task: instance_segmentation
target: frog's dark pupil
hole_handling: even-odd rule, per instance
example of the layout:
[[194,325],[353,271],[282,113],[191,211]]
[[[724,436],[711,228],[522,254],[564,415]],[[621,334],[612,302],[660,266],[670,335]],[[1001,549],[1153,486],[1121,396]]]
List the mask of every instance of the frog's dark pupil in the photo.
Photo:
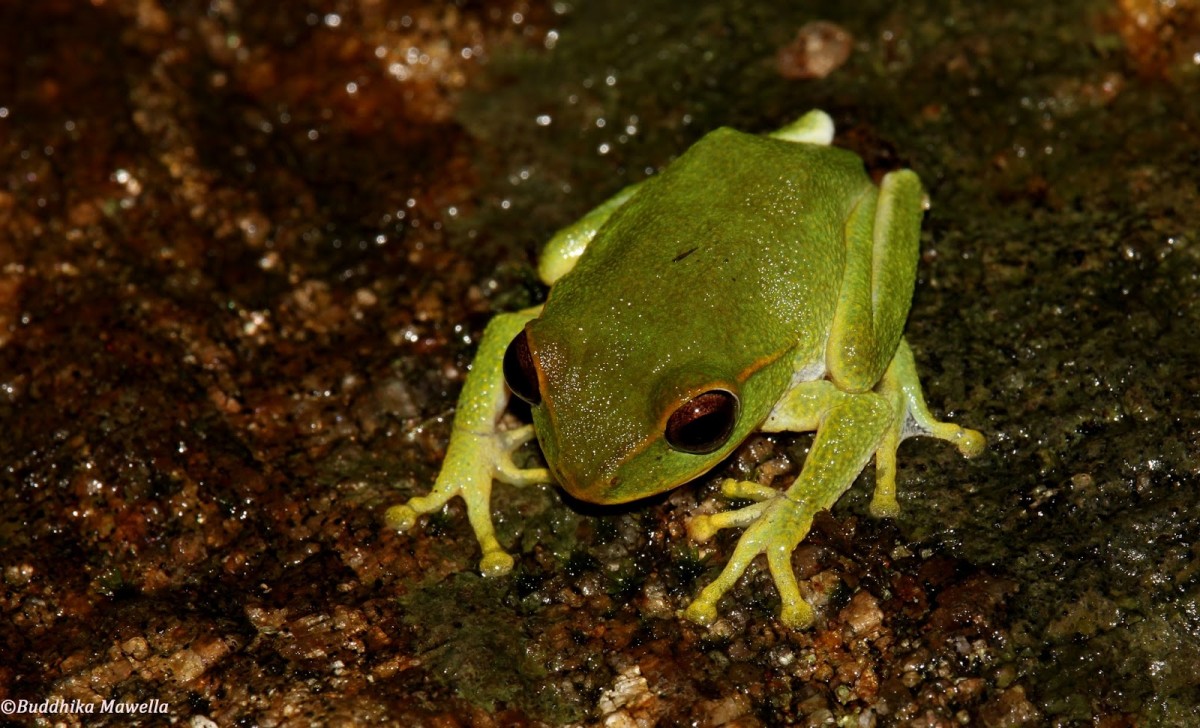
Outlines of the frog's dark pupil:
[[675,450],[697,454],[711,452],[719,448],[729,437],[736,421],[738,409],[738,399],[733,393],[720,389],[714,389],[693,397],[678,408],[669,419],[664,433],[668,442]]
[[537,373],[529,347],[526,333],[523,329],[513,340],[506,349],[503,360],[503,371],[504,377],[509,387],[517,396],[531,405],[537,405],[540,401]]

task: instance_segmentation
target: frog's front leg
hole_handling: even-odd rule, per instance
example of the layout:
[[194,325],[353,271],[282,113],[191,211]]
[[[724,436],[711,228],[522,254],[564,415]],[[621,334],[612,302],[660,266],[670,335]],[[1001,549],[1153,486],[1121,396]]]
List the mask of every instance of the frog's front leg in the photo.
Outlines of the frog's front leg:
[[513,561],[496,540],[490,507],[490,498],[493,479],[517,485],[553,482],[549,472],[545,468],[520,469],[513,462],[512,453],[535,436],[532,425],[509,431],[497,431],[496,425],[510,398],[502,372],[503,355],[510,341],[541,310],[540,306],[518,312],[498,314],[486,328],[477,353],[460,395],[445,459],[432,491],[426,496],[414,497],[404,504],[390,507],[385,515],[386,524],[400,531],[408,530],[414,525],[418,516],[440,510],[451,498],[461,495],[466,503],[468,518],[484,553],[479,567],[486,576],[501,575],[511,570]]
[[749,563],[760,553],[765,554],[782,600],[781,621],[789,627],[802,628],[813,622],[812,607],[801,597],[791,564],[791,554],[807,534],[815,512],[831,508],[859,474],[873,453],[876,460],[876,486],[869,510],[873,516],[895,516],[900,509],[895,497],[896,449],[904,438],[922,434],[951,442],[968,458],[982,451],[985,441],[980,432],[936,420],[926,407],[909,345],[901,338],[896,354],[875,390],[863,393],[844,392],[828,379],[796,384],[776,406],[762,426],[763,431],[818,431],[800,476],[785,493],[756,483],[728,479],[721,484],[724,497],[757,501],[753,505],[733,511],[696,517],[689,525],[689,533],[697,542],[704,542],[722,528],[748,527],[723,571],[685,611],[688,617],[705,625],[715,618],[717,600],[734,585]]
[[703,625],[715,620],[717,600],[734,585],[752,560],[764,553],[782,600],[780,620],[790,628],[805,628],[815,619],[811,606],[801,596],[791,561],[793,551],[808,533],[815,513],[831,508],[854,481],[872,455],[876,452],[894,423],[894,412],[886,397],[874,392],[850,393],[841,390],[828,380],[819,380],[796,385],[775,408],[763,428],[769,431],[803,431],[816,429],[817,434],[802,471],[793,484],[783,493],[752,483],[726,480],[722,492],[729,497],[748,498],[759,501],[745,509],[697,517],[688,525],[691,537],[702,543],[721,528],[747,526],[724,570],[686,609],[685,616]]

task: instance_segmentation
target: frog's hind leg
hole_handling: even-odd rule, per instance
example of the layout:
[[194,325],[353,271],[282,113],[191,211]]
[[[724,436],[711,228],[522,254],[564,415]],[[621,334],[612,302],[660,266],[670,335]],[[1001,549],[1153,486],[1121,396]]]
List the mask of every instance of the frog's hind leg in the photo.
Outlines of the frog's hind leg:
[[925,195],[917,175],[909,170],[898,170],[885,175],[878,191],[865,190],[848,217],[844,233],[846,254],[843,277],[826,351],[827,372],[839,388],[850,393],[873,389],[880,381],[896,353],[911,304],[916,274],[921,222],[925,207]]
[[831,144],[834,134],[834,125],[832,119],[823,111],[814,109],[793,122],[767,135],[769,137],[793,142],[815,144],[826,146]]
[[972,457],[982,452],[986,441],[980,432],[937,420],[929,411],[923,396],[912,353],[906,341],[902,337],[895,355],[876,391],[889,402],[894,413],[892,423],[875,453],[876,471],[876,486],[869,508],[870,513],[877,517],[895,517],[900,511],[896,496],[896,452],[901,440],[911,436],[928,436],[947,441],[955,445],[963,456]]

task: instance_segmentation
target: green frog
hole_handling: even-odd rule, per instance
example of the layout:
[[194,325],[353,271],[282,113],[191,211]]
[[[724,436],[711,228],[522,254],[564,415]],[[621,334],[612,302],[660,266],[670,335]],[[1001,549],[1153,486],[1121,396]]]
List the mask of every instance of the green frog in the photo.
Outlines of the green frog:
[[[920,230],[927,199],[915,172],[891,171],[875,186],[854,153],[831,146],[834,125],[826,113],[813,111],[774,133],[759,137],[722,127],[706,135],[658,175],[628,187],[552,238],[539,262],[539,274],[551,290],[544,305],[496,316],[486,329],[460,397],[445,460],[432,492],[388,509],[386,522],[402,531],[460,494],[482,550],[481,572],[492,577],[510,572],[513,562],[495,538],[490,508],[493,479],[517,485],[555,482],[577,499],[599,504],[625,503],[675,488],[713,469],[754,432],[816,432],[801,473],[786,490],[727,478],[720,487],[725,497],[752,502],[746,507],[692,518],[689,537],[702,543],[724,528],[745,528],[724,570],[684,609],[684,616],[704,625],[716,619],[718,602],[759,554],[764,554],[781,599],[781,622],[802,629],[814,621],[814,611],[802,596],[790,559],[819,511],[831,508],[874,456],[876,484],[869,511],[876,516],[896,516],[896,449],[903,438],[919,434],[952,442],[965,457],[981,453],[986,439],[976,431],[936,420],[925,404],[911,351],[903,336],[915,282]],[[511,393],[530,403],[533,424],[504,432],[496,428]],[[519,468],[511,454],[536,435],[547,468]]]

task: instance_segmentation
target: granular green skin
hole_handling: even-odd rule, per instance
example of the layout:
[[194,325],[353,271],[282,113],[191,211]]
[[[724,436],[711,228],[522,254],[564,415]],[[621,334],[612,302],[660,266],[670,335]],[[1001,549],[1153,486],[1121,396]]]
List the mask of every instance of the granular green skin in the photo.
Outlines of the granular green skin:
[[[626,705],[667,725],[727,714],[747,725],[865,718],[886,726],[926,715],[987,725],[1115,723],[1191,726],[1198,700],[1197,482],[1200,422],[1198,252],[1196,2],[1176,2],[1141,28],[1117,3],[833,3],[651,2],[507,6],[499,13],[413,8],[358,13],[322,4],[292,11],[212,3],[29,2],[0,7],[0,225],[0,493],[6,505],[0,523],[0,692],[17,699],[165,699],[175,720],[271,723],[299,714],[316,721],[411,725],[487,718],[516,726],[601,718],[619,681],[645,702]],[[808,634],[778,630],[769,575],[753,569],[727,599],[727,619],[704,631],[674,617],[728,551],[700,552],[686,539],[686,521],[715,502],[707,481],[628,507],[599,511],[550,491],[497,490],[498,535],[522,565],[507,582],[476,589],[473,537],[458,512],[401,538],[379,528],[385,505],[427,489],[440,460],[450,407],[484,320],[541,300],[531,261],[547,235],[720,126],[766,131],[813,107],[825,109],[873,175],[911,166],[931,193],[916,294],[907,330],[933,411],[988,433],[989,452],[969,464],[936,443],[907,442],[900,456],[898,520],[868,520],[869,473],[814,530],[793,561],[824,621]],[[847,63],[823,79],[785,80],[774,59],[807,21],[835,21],[856,39]],[[810,441],[754,438],[732,456],[723,474],[787,484]],[[413,46],[431,56],[402,83],[387,70]]]

